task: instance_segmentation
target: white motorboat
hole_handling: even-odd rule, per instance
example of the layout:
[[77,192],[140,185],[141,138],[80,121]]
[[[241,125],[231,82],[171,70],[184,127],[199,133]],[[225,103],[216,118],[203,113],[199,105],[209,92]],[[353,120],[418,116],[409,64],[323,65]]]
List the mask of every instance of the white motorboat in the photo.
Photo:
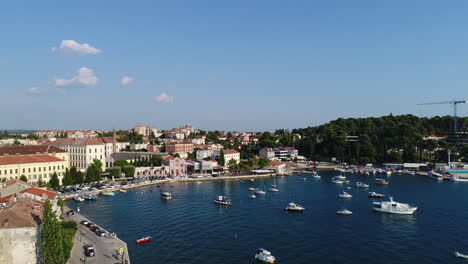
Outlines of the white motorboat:
[[352,198],[352,195],[344,191],[342,191],[339,195],[340,199],[341,198],[347,199]]
[[319,179],[321,178],[321,176],[317,174],[313,174],[313,177]]
[[279,192],[279,189],[275,187],[272,187],[268,189],[268,191],[273,192]]
[[298,204],[292,202],[290,203],[289,203],[288,207],[284,208],[287,210],[292,211],[301,212],[305,210],[305,208]]
[[433,171],[429,171],[431,172],[428,172],[427,176],[430,178],[435,179],[439,181],[442,181],[443,179],[443,175],[439,173]]
[[375,192],[369,192],[368,195],[368,197],[375,198],[384,198],[385,195],[384,194],[380,194]]
[[390,197],[390,201],[380,202],[374,202],[373,205],[372,209],[375,211],[386,213],[396,214],[409,215],[413,214],[417,209],[417,207],[412,206],[408,205],[410,204],[400,203],[393,201],[393,197]]
[[266,192],[260,189],[255,189],[254,193],[255,192],[257,194],[261,195],[265,195],[266,193]]
[[342,215],[352,215],[352,212],[346,209],[342,209],[342,210],[337,211],[337,214]]
[[465,178],[453,175],[450,179],[453,181],[460,182],[468,182],[468,178]]
[[120,191],[121,193],[125,193],[128,192],[124,189],[121,189]]
[[275,261],[275,257],[268,251],[262,248],[259,248],[257,254],[255,254],[255,259],[256,259],[263,262],[268,263],[274,263]]
[[253,194],[248,197],[251,199],[256,199],[256,196]]
[[369,185],[361,182],[357,182],[356,185],[356,187],[361,188],[369,188]]
[[169,200],[172,199],[172,196],[170,192],[162,192],[161,190],[160,197],[165,200]]
[[218,196],[214,201],[214,203],[222,205],[232,205],[232,201],[223,196]]
[[331,182],[337,184],[341,184],[345,183],[345,182],[343,178],[339,176],[336,176],[332,178]]
[[82,202],[85,200],[84,198],[78,195],[76,196],[73,197],[73,198],[75,201]]
[[256,189],[252,187],[248,188],[249,191],[255,191]]
[[457,251],[453,253],[455,254],[454,255],[459,258],[461,258],[468,259],[468,255],[460,253]]
[[254,182],[254,179],[248,179],[252,182]]

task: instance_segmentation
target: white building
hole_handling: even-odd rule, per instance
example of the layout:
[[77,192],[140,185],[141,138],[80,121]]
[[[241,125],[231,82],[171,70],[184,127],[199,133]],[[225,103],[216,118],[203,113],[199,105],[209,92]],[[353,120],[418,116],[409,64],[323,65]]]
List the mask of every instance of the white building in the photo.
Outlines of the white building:
[[225,167],[228,167],[229,162],[232,160],[234,160],[238,165],[240,162],[240,153],[237,151],[233,149],[227,149],[229,150],[224,150],[224,153]]

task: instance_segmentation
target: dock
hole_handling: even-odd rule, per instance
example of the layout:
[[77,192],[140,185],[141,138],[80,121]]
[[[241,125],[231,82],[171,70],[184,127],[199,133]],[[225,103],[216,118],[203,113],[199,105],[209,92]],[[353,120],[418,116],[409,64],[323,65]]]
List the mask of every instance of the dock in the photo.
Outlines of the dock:
[[[75,214],[71,216],[64,215],[64,220],[72,220],[78,222],[78,229],[75,235],[72,251],[68,264],[80,264],[84,263],[107,264],[130,264],[129,252],[126,243],[115,236],[110,236],[110,233],[108,232],[96,223],[75,212]],[[83,220],[86,220],[95,224],[101,229],[105,231],[107,235],[104,237],[99,237],[87,227],[79,223]],[[87,244],[93,244],[95,249],[95,256],[91,257],[84,256],[84,246]],[[71,210],[69,208],[65,207],[65,211]],[[119,254],[122,248],[123,255]]]

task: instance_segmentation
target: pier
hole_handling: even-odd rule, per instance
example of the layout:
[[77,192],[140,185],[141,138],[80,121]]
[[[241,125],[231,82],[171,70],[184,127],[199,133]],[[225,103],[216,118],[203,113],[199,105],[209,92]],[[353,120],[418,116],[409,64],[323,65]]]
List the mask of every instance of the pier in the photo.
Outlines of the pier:
[[[115,236],[110,236],[110,233],[95,223],[102,230],[106,231],[106,237],[99,237],[87,227],[79,223],[83,220],[93,222],[76,212],[71,216],[64,215],[64,220],[72,220],[78,222],[78,229],[75,235],[73,246],[69,262],[69,264],[96,263],[94,264],[129,264],[130,260],[127,245],[126,243]],[[85,253],[84,246],[88,244],[93,244],[95,249],[95,256],[91,257],[85,256],[84,251]],[[66,207],[65,207],[65,212],[71,209]],[[123,253],[121,256],[121,248]]]

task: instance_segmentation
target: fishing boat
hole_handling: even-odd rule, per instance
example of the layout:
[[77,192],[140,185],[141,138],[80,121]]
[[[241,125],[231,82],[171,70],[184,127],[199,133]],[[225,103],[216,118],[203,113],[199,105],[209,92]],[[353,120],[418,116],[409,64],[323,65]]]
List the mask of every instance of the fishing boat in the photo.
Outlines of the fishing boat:
[[218,196],[214,201],[214,203],[222,205],[232,205],[232,201],[223,196]]
[[461,258],[468,259],[468,255],[460,253],[457,251],[455,251],[454,254],[456,257]]
[[337,211],[337,214],[342,215],[352,215],[352,212],[346,209],[342,209],[342,210]]
[[344,191],[342,191],[339,195],[340,198],[348,199],[352,198],[352,195]]
[[161,199],[168,200],[172,199],[172,196],[170,192],[163,192],[161,191],[160,195]]
[[292,202],[290,203],[289,203],[287,207],[285,209],[289,211],[301,212],[305,210],[305,208],[298,204]]
[[375,192],[369,192],[368,195],[368,197],[373,198],[384,198],[385,195],[384,194],[380,194]]
[[390,201],[380,202],[374,202],[373,205],[372,209],[375,211],[386,213],[395,214],[410,215],[414,213],[417,209],[417,207],[413,206],[408,205],[410,204],[400,203],[393,201],[393,197],[390,197]]
[[260,261],[267,263],[274,263],[275,261],[275,257],[268,251],[262,248],[259,248],[257,254],[255,254],[255,259],[259,260]]
[[361,188],[369,188],[369,185],[361,182],[357,182],[356,185],[356,187]]
[[114,194],[112,191],[109,191],[101,193],[101,195],[106,196],[115,196],[115,192]]
[[148,237],[144,237],[136,240],[136,243],[143,243],[148,242],[153,238],[150,236],[146,236]]
[[386,180],[377,178],[376,180],[375,178],[375,184],[382,185],[388,185],[388,182]]
[[73,197],[74,200],[79,202],[83,202],[85,199],[78,195]]

